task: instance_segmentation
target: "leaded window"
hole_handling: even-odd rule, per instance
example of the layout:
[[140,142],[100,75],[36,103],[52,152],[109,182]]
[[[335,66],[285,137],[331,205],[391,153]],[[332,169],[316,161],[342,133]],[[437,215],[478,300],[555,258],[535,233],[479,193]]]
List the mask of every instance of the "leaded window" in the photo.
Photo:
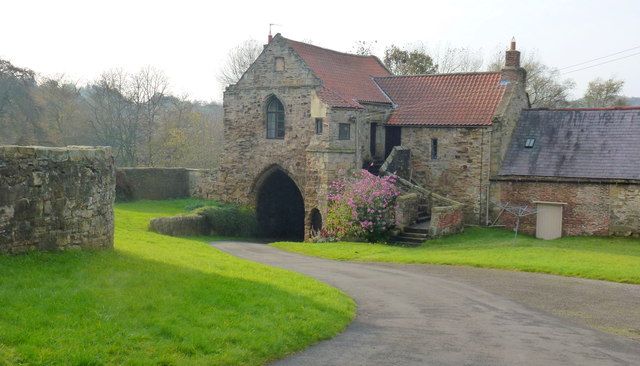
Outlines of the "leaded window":
[[267,139],[283,139],[285,134],[284,117],[284,107],[280,101],[276,98],[272,97],[268,103],[267,108]]

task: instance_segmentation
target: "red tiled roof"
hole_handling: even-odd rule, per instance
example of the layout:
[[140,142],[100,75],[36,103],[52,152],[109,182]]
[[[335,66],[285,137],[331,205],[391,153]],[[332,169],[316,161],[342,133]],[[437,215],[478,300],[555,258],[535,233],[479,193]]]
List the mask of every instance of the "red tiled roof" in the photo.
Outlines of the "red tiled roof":
[[362,56],[343,53],[292,40],[286,39],[291,48],[297,53],[323,83],[323,87],[318,96],[325,102],[334,107],[361,108],[360,102],[390,103],[390,101],[373,81],[372,77],[391,75],[376,56]]
[[374,79],[385,93],[394,103],[396,107],[387,123],[393,125],[460,126],[471,126],[490,125],[497,108],[503,97],[506,86],[501,84],[501,72],[480,72],[476,73],[444,74],[384,77]]

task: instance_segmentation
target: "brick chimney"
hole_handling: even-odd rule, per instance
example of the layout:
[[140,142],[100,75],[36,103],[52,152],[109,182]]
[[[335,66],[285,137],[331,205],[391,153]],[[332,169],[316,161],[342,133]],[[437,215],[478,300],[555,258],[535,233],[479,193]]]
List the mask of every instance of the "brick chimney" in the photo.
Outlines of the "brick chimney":
[[520,52],[516,48],[516,43],[515,38],[512,38],[509,49],[505,52],[505,64],[502,70],[502,80],[505,81],[524,84],[526,77],[526,71],[521,67],[520,62]]

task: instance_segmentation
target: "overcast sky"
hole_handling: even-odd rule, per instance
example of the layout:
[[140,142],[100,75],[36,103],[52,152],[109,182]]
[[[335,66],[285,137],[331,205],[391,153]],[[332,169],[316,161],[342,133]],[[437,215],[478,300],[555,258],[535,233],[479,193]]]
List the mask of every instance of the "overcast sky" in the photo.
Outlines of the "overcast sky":
[[[579,1],[543,0],[520,2],[512,0],[409,1],[365,2],[347,1],[250,1],[234,0],[212,1],[179,0],[167,1],[116,0],[102,1],[69,1],[0,0],[2,12],[0,23],[0,57],[47,75],[63,74],[73,80],[83,83],[94,79],[104,70],[117,67],[133,72],[146,65],[151,65],[164,71],[169,78],[173,92],[202,100],[221,100],[221,87],[215,80],[230,48],[248,38],[266,42],[269,22],[280,24],[273,29],[290,39],[310,41],[317,45],[342,51],[351,51],[358,40],[377,40],[379,55],[386,45],[422,42],[435,47],[445,45],[469,47],[482,50],[488,58],[499,49],[505,49],[511,37],[515,36],[520,50],[536,50],[542,61],[551,66],[561,68],[640,46],[640,0]],[[615,62],[565,74],[577,82],[576,95],[582,94],[588,81],[596,77],[615,77],[625,80],[624,94],[631,96],[640,96],[640,54]],[[638,53],[640,48],[574,68],[575,69]]]

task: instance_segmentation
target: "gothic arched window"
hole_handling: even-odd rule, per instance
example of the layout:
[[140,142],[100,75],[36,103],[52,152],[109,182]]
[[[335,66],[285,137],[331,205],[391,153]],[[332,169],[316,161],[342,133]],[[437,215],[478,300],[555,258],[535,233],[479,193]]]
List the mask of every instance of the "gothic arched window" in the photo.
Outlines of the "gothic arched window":
[[283,139],[285,134],[284,119],[284,107],[282,103],[275,97],[271,97],[267,105],[267,139]]

